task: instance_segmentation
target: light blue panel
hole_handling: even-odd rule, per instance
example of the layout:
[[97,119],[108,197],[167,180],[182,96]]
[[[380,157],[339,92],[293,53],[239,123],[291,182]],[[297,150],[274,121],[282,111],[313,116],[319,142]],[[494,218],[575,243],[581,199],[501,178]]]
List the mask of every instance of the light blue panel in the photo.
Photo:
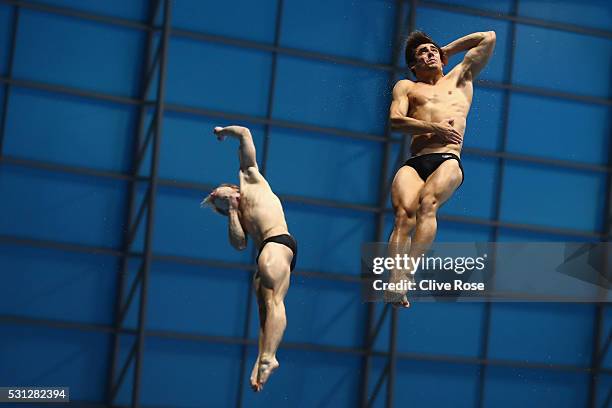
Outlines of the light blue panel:
[[343,209],[319,208],[289,203],[285,203],[284,208],[287,221],[292,235],[296,237],[299,245],[299,253],[296,269],[303,270],[312,270],[322,272],[332,272],[356,275],[360,273],[360,253],[362,243],[373,241],[376,214],[363,212],[349,211]]
[[106,384],[108,377],[108,355],[110,344],[110,335],[105,334],[43,327],[32,327],[3,324],[0,328],[0,360],[3,366],[0,372],[0,383],[15,386],[66,386],[70,388],[70,400],[104,401],[106,393]]
[[315,61],[291,57],[279,56],[278,61],[273,116],[278,119],[300,122],[309,124],[377,134],[382,136],[388,115],[390,92],[387,72],[332,64],[327,62]]
[[491,321],[489,341],[489,357],[494,359],[527,361],[537,363],[565,364],[583,366],[589,366],[591,359],[591,350],[593,342],[594,310],[594,305],[573,304],[517,303],[494,303],[491,309]]
[[0,212],[11,215],[0,219],[0,233],[27,237],[117,248],[121,245],[123,237],[122,229],[125,215],[125,194],[126,188],[124,183],[99,178],[95,179],[72,175],[52,173],[45,174],[38,171],[8,166],[3,166],[0,176]]
[[589,375],[585,373],[571,373],[546,370],[532,370],[520,368],[498,367],[489,367],[486,373],[486,390],[484,394],[484,403],[485,407],[506,408],[520,407],[527,408],[555,407],[564,408],[572,408],[585,406],[588,397]]
[[[282,407],[359,407],[359,392],[360,379],[359,372],[362,367],[362,360],[361,356],[337,353],[326,353],[285,349],[281,347],[277,355],[280,367],[271,377],[261,393],[253,393],[248,386],[246,380],[243,391],[243,405],[255,408]],[[252,365],[256,358],[256,348],[250,348],[246,376],[250,375]]]
[[4,4],[0,4],[0,74],[4,76],[8,73],[8,64],[11,41],[13,18],[13,7]]
[[156,253],[172,255],[250,263],[252,259],[250,239],[248,248],[243,251],[237,251],[230,244],[228,238],[228,219],[208,208],[200,208],[200,202],[209,192],[162,187],[158,191],[155,219],[154,249]]
[[53,250],[37,249],[8,245],[1,245],[0,250],[0,263],[2,267],[3,284],[0,289],[0,313],[5,314],[97,324],[113,324],[116,282],[119,265],[117,259],[107,256],[61,252]]
[[[453,13],[434,9],[420,8],[416,14],[417,29],[426,32],[441,47],[463,36],[476,32],[492,30],[496,32],[497,40],[495,51],[484,70],[479,75],[480,79],[503,81],[507,62],[507,47],[509,26],[508,22],[480,17]],[[449,64],[445,70],[447,72],[458,63],[462,61],[464,53],[460,53],[450,58]]]
[[[517,29],[516,51],[513,73],[513,83],[606,98],[610,96],[611,78],[609,74],[612,69],[612,42],[608,39],[518,24]],[[579,78],[588,78],[588,80],[576,80]]]
[[269,149],[267,177],[274,190],[279,194],[286,194],[341,201],[354,204],[377,205],[384,144],[377,142],[354,140],[321,134],[278,128],[271,132]]
[[[283,340],[288,342],[317,344],[350,347],[362,347],[366,321],[364,317],[367,305],[362,301],[360,283],[356,283],[337,281],[329,281],[296,275],[292,275],[291,280],[291,285],[285,299],[285,304],[288,324]],[[255,300],[253,300],[251,311],[250,337],[254,339],[258,337],[259,319]]]
[[521,0],[519,3],[519,15],[537,18],[546,20],[572,24],[588,27],[593,27],[608,30],[612,27],[612,8],[609,1],[605,0],[591,0],[580,2],[560,2],[552,0]]
[[461,157],[464,171],[464,182],[455,192],[451,198],[440,208],[439,214],[472,217],[488,218],[493,217],[495,208],[496,192],[495,186],[496,182],[498,167],[496,159],[481,157],[466,154]]
[[396,381],[395,406],[400,407],[404,406],[427,407],[471,407],[477,404],[477,390],[479,378],[478,371],[479,367],[475,365],[448,364],[417,361],[411,361],[399,360],[396,367]]
[[240,0],[227,3],[221,2],[194,0],[183,0],[173,3],[172,18],[172,27],[231,37],[270,43],[274,42],[277,0],[263,0],[255,2],[248,0]]
[[141,66],[140,59],[142,54],[144,34],[136,31],[54,15],[39,13],[23,9],[20,17],[19,44],[16,51],[14,73],[17,78],[69,86],[92,91],[129,96],[133,96],[138,89]]
[[[485,1],[479,0],[439,0],[438,3],[447,3],[452,5],[463,6],[471,8],[482,9],[490,11],[497,11],[501,13],[508,13],[511,11],[512,1],[510,0],[489,0]],[[428,7],[424,5],[420,7]]]
[[[147,327],[153,330],[163,330],[235,337],[239,337],[243,335],[247,295],[251,285],[250,276],[243,271],[231,269],[213,269],[208,267],[162,262],[155,262],[149,279]],[[222,313],[216,313],[220,304],[224,304]],[[229,298],[237,301],[227,302]]]
[[[226,121],[173,113],[166,113],[164,117],[163,134],[161,144],[159,169],[160,177],[169,179],[202,183],[215,186],[222,183],[231,183],[238,184],[239,159],[236,153],[239,146],[239,141],[235,139],[227,139],[220,143],[213,133],[213,128],[218,125],[223,126],[230,124]],[[258,161],[261,165],[263,146],[263,128],[259,126],[250,126],[257,151]]]
[[508,142],[507,148],[509,152],[549,158],[596,164],[607,164],[608,148],[611,128],[610,113],[610,108],[603,105],[595,105],[573,102],[565,100],[545,98],[522,94],[511,94]]
[[202,342],[168,339],[148,338],[145,345],[144,368],[142,374],[142,386],[141,401],[143,405],[183,407],[200,407],[204,405],[212,407],[234,406],[240,372],[241,347],[234,345],[219,345]]
[[467,121],[467,127],[464,136],[464,147],[491,150],[495,151],[501,149],[501,138],[503,119],[503,91],[484,88],[475,86],[472,104]]
[[132,140],[135,136],[136,108],[114,104],[90,101],[83,99],[18,88],[12,88],[8,114],[5,144],[5,154],[14,156],[63,164],[121,172],[128,172],[132,154]]
[[[421,302],[414,300],[408,313],[399,313],[398,338],[398,352],[418,353],[440,355],[448,355],[468,357],[479,357],[484,308],[483,303]],[[449,336],[452,332],[452,342]]]
[[590,231],[597,231],[601,229],[605,189],[605,174],[600,173],[584,172],[559,168],[549,168],[539,165],[516,162],[507,162],[504,175],[501,206],[501,220],[509,222],[530,224]]
[[145,21],[149,8],[147,0],[133,0],[129,1],[117,0],[106,0],[101,2],[94,0],[42,0],[37,3],[45,3],[51,5],[94,13],[98,14],[118,17],[132,20]]
[[393,41],[393,31],[396,9],[394,2],[390,0],[369,0],[357,2],[350,0],[332,1],[316,0],[307,2],[295,1],[288,1],[284,4],[281,39],[282,46],[313,51],[333,55],[381,63],[391,63],[391,48]]
[[261,116],[266,116],[271,64],[271,55],[263,52],[200,42],[181,38],[171,38],[168,55],[167,98],[168,103],[194,106],[202,108]]

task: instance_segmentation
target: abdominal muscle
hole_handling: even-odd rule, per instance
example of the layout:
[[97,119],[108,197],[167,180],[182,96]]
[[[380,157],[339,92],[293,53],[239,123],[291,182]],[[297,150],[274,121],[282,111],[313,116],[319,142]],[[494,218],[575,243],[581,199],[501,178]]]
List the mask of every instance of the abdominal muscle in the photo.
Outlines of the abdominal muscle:
[[[432,133],[412,135],[411,152],[413,156],[431,153],[453,153],[460,157],[460,155],[462,144],[449,143],[436,134]],[[432,122],[438,122],[445,121],[452,118],[454,121],[453,127],[463,136],[465,131],[466,123],[466,119],[461,113],[457,114],[447,116],[443,115],[426,115],[430,118],[426,119],[415,116],[415,118]]]

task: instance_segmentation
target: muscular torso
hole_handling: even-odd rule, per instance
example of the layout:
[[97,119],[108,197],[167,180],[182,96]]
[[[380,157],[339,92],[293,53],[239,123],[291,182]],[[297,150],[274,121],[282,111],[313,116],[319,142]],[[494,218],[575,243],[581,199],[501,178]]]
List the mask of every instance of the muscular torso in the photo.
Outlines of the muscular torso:
[[245,172],[239,171],[240,187],[240,202],[239,206],[241,223],[248,233],[254,240],[257,246],[265,239],[269,237],[281,234],[287,234],[288,230],[282,206],[280,200],[272,191],[268,183],[256,168],[250,168]]
[[[473,89],[472,81],[463,80],[457,72],[451,71],[434,85],[417,82],[412,85],[408,91],[409,105],[408,117],[430,122],[440,122],[449,119],[454,119],[453,127],[463,135],[465,131],[467,115],[472,101]],[[414,134],[412,138],[411,150],[413,155],[440,152],[449,152],[460,155],[462,145],[448,143],[433,133],[425,133],[423,134]]]

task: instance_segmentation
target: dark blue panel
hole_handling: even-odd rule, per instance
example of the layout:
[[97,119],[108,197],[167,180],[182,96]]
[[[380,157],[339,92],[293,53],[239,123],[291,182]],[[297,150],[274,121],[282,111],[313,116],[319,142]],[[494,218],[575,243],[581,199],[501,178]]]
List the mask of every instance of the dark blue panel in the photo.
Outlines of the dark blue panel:
[[13,8],[4,4],[0,4],[0,74],[4,76],[8,73],[8,63],[11,40],[11,36],[13,21]]
[[35,249],[15,246],[1,245],[0,250],[0,263],[2,267],[3,284],[0,290],[0,313],[12,315],[16,315],[100,324],[112,324],[113,320],[116,280],[118,265],[117,259],[106,256],[60,252],[55,250]]
[[498,168],[496,159],[481,157],[476,157],[472,155],[465,155],[461,157],[464,170],[464,183],[457,189],[452,197],[440,209],[439,214],[486,218],[493,217],[496,197],[495,196],[495,185]]
[[85,11],[98,14],[113,16],[134,20],[145,21],[149,10],[148,1],[144,0],[133,0],[129,1],[117,0],[106,0],[101,2],[97,1],[69,0],[42,0],[38,3],[45,3],[56,6]]
[[478,384],[478,365],[449,365],[441,363],[436,363],[416,361],[398,361],[397,366],[395,391],[395,406],[436,407],[470,407],[476,405],[477,397],[476,391]]
[[382,166],[383,143],[355,140],[333,136],[278,128],[273,130],[270,139],[268,162],[268,180],[277,193],[295,195],[341,201],[357,204],[377,205],[379,193],[378,188]]
[[489,356],[494,359],[515,360],[543,363],[566,364],[589,366],[591,359],[591,348],[593,343],[594,305],[570,304],[523,304],[515,303],[509,304],[497,303],[492,305],[489,347]]
[[322,62],[290,57],[280,56],[278,60],[274,110],[275,118],[356,131],[382,134],[387,120],[390,91],[387,72],[331,64],[327,62]]
[[167,99],[170,103],[262,116],[266,115],[271,62],[271,55],[262,52],[193,41],[174,37],[170,42],[168,58]]
[[[486,31],[492,30],[496,32],[497,40],[495,52],[485,68],[480,74],[478,78],[499,81],[503,81],[507,59],[507,47],[509,23],[503,21],[474,16],[451,13],[434,9],[420,8],[416,14],[417,18],[417,29],[424,31],[428,34],[442,47],[454,40],[473,32]],[[449,62],[446,72],[458,63],[462,61],[464,53],[460,53],[452,57]]]
[[483,9],[493,11],[497,11],[503,13],[509,13],[511,9],[512,1],[510,0],[490,0],[486,1],[478,0],[439,0],[440,3],[447,3],[453,5],[463,6],[471,8]]
[[[602,334],[608,333],[612,332],[612,307],[608,305],[604,307],[603,316],[603,327]],[[603,359],[602,366],[612,370],[612,348],[609,348],[606,354]],[[602,335],[602,343],[605,342],[606,337]],[[612,378],[609,379],[612,380]]]
[[[245,385],[243,392],[243,402],[244,406],[256,408],[281,407],[358,407],[360,377],[356,374],[361,370],[362,360],[361,356],[331,353],[324,353],[296,350],[285,350],[281,349],[277,356],[281,367],[273,374],[261,393],[255,394]],[[257,353],[253,347],[247,361],[246,381]]]
[[[517,162],[507,162],[503,183],[501,210],[501,217],[503,221],[591,231],[597,231],[601,229],[605,189],[605,174],[588,172],[582,172],[559,168],[545,168],[544,166]],[[568,186],[572,186],[570,195],[568,193]]]
[[299,244],[299,255],[296,269],[300,269],[351,274],[356,275],[360,273],[360,253],[362,243],[372,241],[374,234],[375,215],[370,213],[312,207],[285,203],[285,213],[290,231],[296,238]]
[[608,0],[589,0],[581,2],[560,2],[552,0],[521,0],[519,3],[519,15],[533,17],[550,21],[555,21],[589,27],[594,27],[609,30],[612,25],[612,9]]
[[500,232],[498,241],[505,242],[590,242],[594,240],[591,238],[567,235],[540,233],[510,229],[500,228]]
[[[224,126],[230,124],[225,121],[179,114],[173,114],[167,113],[164,118],[164,128],[160,156],[160,177],[171,179],[209,184],[215,186],[222,183],[238,183],[239,160],[236,152],[240,143],[234,139],[226,139],[223,143],[219,142],[213,132],[213,128],[219,125]],[[250,128],[256,147],[259,164],[262,159],[262,151],[263,129],[259,126],[254,126]]]
[[[2,117],[4,110],[4,99],[5,91],[6,87],[4,85],[0,85],[0,117]],[[5,152],[4,154],[6,154]],[[9,102],[10,104],[10,101]]]
[[546,370],[533,370],[504,367],[491,367],[487,370],[486,379],[486,390],[484,394],[484,403],[486,407],[507,408],[513,408],[519,406],[525,408],[535,408],[548,407],[571,408],[585,406],[588,396],[589,375],[585,373],[571,373]]
[[456,223],[444,220],[438,220],[438,229],[436,237],[436,242],[488,242],[492,240],[492,236],[493,228],[488,226]]
[[125,184],[121,182],[55,173],[44,174],[38,171],[8,166],[3,166],[0,176],[0,212],[12,215],[0,218],[0,233],[43,239],[48,239],[78,243],[86,245],[97,245],[109,247],[119,247],[123,239],[122,229],[125,213]]
[[166,339],[149,338],[146,343],[144,369],[142,373],[142,387],[141,400],[143,405],[182,407],[202,407],[204,402],[206,406],[215,407],[223,407],[235,405],[240,364],[241,348],[234,345],[214,345],[205,343]]
[[612,375],[607,375],[599,374],[598,379],[596,406],[605,407],[604,403],[609,404],[611,400],[609,399],[612,394],[610,394],[612,389]]
[[[250,287],[250,275],[238,270],[226,269],[212,269],[207,267],[158,262],[153,265],[149,281],[147,327],[153,330],[181,331],[181,332],[240,337],[243,333],[246,305],[246,294]],[[223,304],[223,313],[217,313],[219,304]],[[236,301],[227,302],[228,298]]]
[[270,43],[274,41],[277,0],[262,0],[255,2],[248,0],[239,0],[226,3],[209,1],[193,0],[183,0],[179,2],[173,2],[172,19],[173,27],[226,36]]
[[[362,301],[359,283],[329,281],[293,275],[291,279],[291,285],[285,299],[286,312],[288,324],[283,340],[289,342],[318,344],[351,347],[362,347],[363,340],[366,306]],[[250,338],[257,338],[259,329],[257,307],[253,300],[250,331]]]
[[105,397],[108,365],[109,336],[105,334],[39,327],[16,326],[3,324],[0,328],[0,359],[4,368],[0,371],[0,383],[15,386],[68,386],[70,390],[70,398],[76,400],[103,401]]
[[154,246],[156,253],[187,256],[199,258],[223,260],[250,263],[251,257],[250,245],[243,251],[238,251],[232,248],[228,239],[228,218],[218,214],[208,208],[200,208],[200,202],[209,192],[168,188],[159,188],[156,204]]
[[[612,67],[612,41],[602,38],[552,30],[531,26],[517,25],[517,33],[515,62],[513,72],[513,81],[518,84],[602,97],[609,97],[612,84],[610,74]],[[588,80],[578,80],[582,78],[588,78]]]
[[464,137],[464,147],[492,150],[499,150],[501,146],[501,140],[503,109],[503,92],[479,87],[475,87],[472,105],[470,111],[467,121],[467,126]]
[[608,159],[608,146],[611,127],[610,114],[610,108],[602,105],[592,105],[520,94],[511,94],[510,115],[508,142],[508,151],[536,156],[565,160],[598,164],[606,164]]
[[[482,333],[483,312],[484,308],[482,303],[430,303],[414,301],[411,306],[409,313],[400,313],[398,324],[398,351],[429,354],[454,355],[469,357],[478,357],[480,352],[480,344]],[[450,333],[452,333],[452,341],[448,341]]]
[[132,96],[138,90],[144,36],[142,32],[84,21],[79,21],[72,18],[43,14],[23,9],[20,17],[19,44],[16,51],[14,76],[21,79],[27,79],[113,94]]
[[9,155],[51,162],[122,172],[129,171],[132,152],[132,142],[135,132],[136,113],[134,108],[113,104],[89,101],[79,98],[63,96],[13,87],[9,106],[5,145],[5,153]]
[[390,0],[369,0],[358,2],[350,0],[344,0],[331,2],[322,0],[307,2],[289,1],[284,5],[281,40],[281,44],[287,47],[310,50],[335,55],[382,63],[391,63],[391,48],[393,41],[393,29],[396,10],[394,2]]

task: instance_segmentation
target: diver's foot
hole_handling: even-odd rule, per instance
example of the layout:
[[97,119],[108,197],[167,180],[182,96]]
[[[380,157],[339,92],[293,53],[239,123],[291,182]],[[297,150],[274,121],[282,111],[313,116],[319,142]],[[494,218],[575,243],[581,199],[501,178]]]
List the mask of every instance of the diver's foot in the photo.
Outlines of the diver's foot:
[[259,360],[259,356],[258,356],[253,367],[250,378],[250,385],[254,392],[255,391],[259,391],[258,386],[258,382],[257,380],[258,376]]
[[255,391],[261,391],[264,385],[268,380],[270,376],[280,365],[277,360],[273,356],[272,358],[262,357],[259,362],[258,373],[257,385],[258,389]]
[[389,291],[385,291],[384,295],[384,299],[385,303],[390,303],[393,307],[400,308],[410,308],[410,303],[407,298],[405,294],[399,292]]

